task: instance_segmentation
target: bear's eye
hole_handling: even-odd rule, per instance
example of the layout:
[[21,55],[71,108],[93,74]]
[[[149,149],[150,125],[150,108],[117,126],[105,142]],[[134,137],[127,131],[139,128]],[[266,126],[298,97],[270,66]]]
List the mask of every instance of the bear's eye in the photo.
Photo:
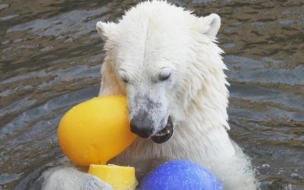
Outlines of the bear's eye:
[[130,81],[126,78],[122,78],[123,82],[128,83]]
[[119,70],[119,75],[121,79],[124,83],[128,83],[129,81],[129,79],[125,72],[126,71],[121,70],[120,72]]
[[124,83],[128,83],[129,82],[129,78],[124,74],[120,76],[122,80]]
[[171,75],[171,72],[163,72],[161,73],[160,73],[158,77],[159,79],[159,81],[165,81],[169,79]]

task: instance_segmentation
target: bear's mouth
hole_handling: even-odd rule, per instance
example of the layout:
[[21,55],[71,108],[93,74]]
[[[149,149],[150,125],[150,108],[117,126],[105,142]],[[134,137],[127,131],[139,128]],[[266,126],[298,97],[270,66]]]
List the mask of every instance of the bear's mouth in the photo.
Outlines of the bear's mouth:
[[158,144],[159,144],[163,143],[167,141],[172,137],[174,129],[173,126],[172,122],[171,117],[169,117],[167,123],[167,124],[164,129],[161,130],[155,134],[156,135],[151,136],[152,141]]

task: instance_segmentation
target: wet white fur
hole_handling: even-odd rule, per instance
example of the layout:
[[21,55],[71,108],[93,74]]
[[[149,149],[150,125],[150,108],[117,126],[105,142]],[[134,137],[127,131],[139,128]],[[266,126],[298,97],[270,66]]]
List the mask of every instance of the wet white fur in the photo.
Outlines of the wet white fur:
[[[226,130],[229,129],[227,112],[228,96],[226,76],[223,72],[226,68],[220,55],[222,51],[215,43],[216,36],[220,26],[220,17],[214,14],[204,17],[196,17],[189,12],[161,1],[141,3],[127,12],[118,24],[98,22],[97,29],[105,43],[106,56],[102,68],[102,79],[100,95],[127,95],[130,112],[130,120],[139,108],[147,109],[155,122],[154,128],[156,133],[164,124],[161,120],[171,115],[175,130],[173,136],[168,142],[158,145],[149,140],[138,138],[127,150],[111,161],[111,163],[122,165],[132,165],[136,167],[139,180],[152,169],[167,160],[179,159],[190,160],[198,163],[209,169],[224,185],[224,190],[251,190],[256,189],[254,174],[251,168],[250,162],[240,149],[229,137]],[[61,185],[57,184],[58,179],[64,179],[70,183],[70,189],[81,189],[88,181],[93,184],[98,183],[99,187],[105,185],[97,179],[69,168],[54,169],[46,175],[45,189],[60,189]],[[136,98],[138,94],[148,97],[161,105],[156,109],[152,111],[144,102],[138,103]],[[158,76],[167,74],[172,74],[167,81],[159,81]],[[82,183],[80,178],[86,179]],[[128,83],[123,82],[124,78]]]

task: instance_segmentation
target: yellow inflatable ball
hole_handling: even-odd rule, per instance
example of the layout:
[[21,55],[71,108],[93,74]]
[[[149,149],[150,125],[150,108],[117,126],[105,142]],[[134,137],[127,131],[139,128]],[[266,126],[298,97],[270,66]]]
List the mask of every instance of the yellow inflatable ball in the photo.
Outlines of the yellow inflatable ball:
[[79,104],[72,108],[64,115],[59,124],[58,131],[58,139],[59,145],[64,154],[74,163],[81,166],[88,166],[91,164],[106,164],[106,162],[120,153],[130,145],[137,136],[130,132],[127,107],[126,102],[126,97],[122,96],[105,96],[103,97],[97,97]]

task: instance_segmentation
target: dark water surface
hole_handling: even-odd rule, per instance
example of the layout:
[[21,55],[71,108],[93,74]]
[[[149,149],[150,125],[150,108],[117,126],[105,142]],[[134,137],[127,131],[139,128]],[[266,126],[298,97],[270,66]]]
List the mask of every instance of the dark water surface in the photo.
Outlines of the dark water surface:
[[[74,105],[97,95],[100,81],[100,64],[103,58],[102,49],[103,45],[95,30],[95,23],[100,20],[117,20],[124,10],[136,3],[135,1],[75,0],[6,0],[0,0],[0,50],[1,54],[0,71],[0,190],[15,189],[29,189],[44,168],[57,164],[62,156],[57,144],[56,133],[57,124],[63,114]],[[231,94],[229,112],[232,129],[230,134],[244,149],[252,157],[262,189],[277,190],[304,190],[304,44],[304,0],[289,1],[239,0],[187,0],[172,2],[192,10],[198,15],[206,15],[216,11],[222,18],[222,25],[219,35],[220,46],[225,50],[225,61],[230,69],[227,74],[231,83]]]

